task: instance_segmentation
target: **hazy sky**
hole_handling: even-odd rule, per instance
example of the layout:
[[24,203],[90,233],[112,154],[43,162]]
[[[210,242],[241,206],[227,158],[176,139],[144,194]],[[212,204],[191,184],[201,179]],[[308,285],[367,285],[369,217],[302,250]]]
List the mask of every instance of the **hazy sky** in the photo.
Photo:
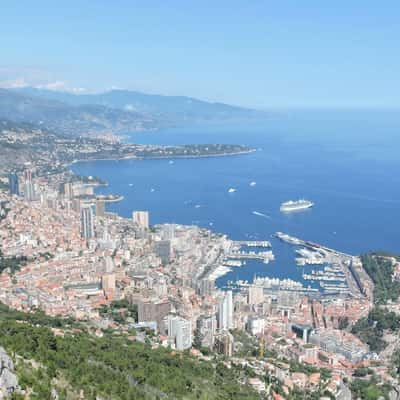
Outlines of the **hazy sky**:
[[400,107],[400,1],[354,0],[297,0],[245,0],[241,1],[173,0],[148,1],[98,0],[81,1],[2,0],[0,14],[0,86],[40,85],[59,89],[99,91],[116,87],[163,94],[188,95],[205,99],[265,108],[276,107],[348,107]]

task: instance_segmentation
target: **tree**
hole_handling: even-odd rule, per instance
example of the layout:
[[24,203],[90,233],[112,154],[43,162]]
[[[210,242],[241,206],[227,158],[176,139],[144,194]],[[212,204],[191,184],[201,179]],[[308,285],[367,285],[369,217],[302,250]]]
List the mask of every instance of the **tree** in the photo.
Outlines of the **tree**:
[[193,347],[200,350],[202,347],[202,342],[204,338],[199,328],[197,328],[194,333]]

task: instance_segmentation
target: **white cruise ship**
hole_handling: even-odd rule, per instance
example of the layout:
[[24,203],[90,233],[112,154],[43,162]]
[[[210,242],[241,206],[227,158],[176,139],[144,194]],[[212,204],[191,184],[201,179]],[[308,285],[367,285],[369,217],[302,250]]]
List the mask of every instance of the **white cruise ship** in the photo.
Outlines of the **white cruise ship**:
[[314,206],[314,203],[308,200],[302,199],[295,201],[288,201],[281,204],[280,209],[281,212],[289,212],[303,210],[310,208]]

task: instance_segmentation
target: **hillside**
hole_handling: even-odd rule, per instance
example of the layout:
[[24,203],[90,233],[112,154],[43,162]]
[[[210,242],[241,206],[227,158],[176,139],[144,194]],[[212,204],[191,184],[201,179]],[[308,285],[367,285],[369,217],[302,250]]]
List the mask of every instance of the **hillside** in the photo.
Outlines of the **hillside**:
[[95,133],[136,131],[137,130],[152,129],[156,128],[159,124],[156,119],[142,113],[121,110],[100,105],[72,105],[58,100],[35,96],[4,89],[0,89],[0,118],[18,122],[27,122],[42,125],[55,131],[68,134],[81,135]]
[[[90,334],[85,327],[70,320],[47,317],[40,313],[26,314],[11,310],[0,303],[0,343],[16,361],[15,370],[19,385],[25,393],[30,393],[29,399],[50,399],[54,398],[75,400],[83,398],[88,400],[103,399],[123,400],[136,399],[196,399],[243,400],[259,399],[258,395],[245,384],[247,378],[246,371],[238,367],[228,369],[221,362],[200,360],[183,353],[177,353],[167,348],[152,349],[150,345],[135,341],[133,336],[115,335],[109,332],[100,337]],[[13,399],[23,399],[22,394],[16,394]]]
[[214,120],[224,120],[253,118],[263,116],[261,112],[245,108],[233,106],[227,104],[203,101],[191,97],[181,96],[170,96],[147,94],[135,91],[121,90],[114,90],[98,94],[76,94],[32,88],[23,88],[16,91],[25,95],[35,96],[43,99],[59,101],[76,106],[81,106],[89,104],[113,108],[127,111],[147,114],[160,119],[171,123],[194,122]]

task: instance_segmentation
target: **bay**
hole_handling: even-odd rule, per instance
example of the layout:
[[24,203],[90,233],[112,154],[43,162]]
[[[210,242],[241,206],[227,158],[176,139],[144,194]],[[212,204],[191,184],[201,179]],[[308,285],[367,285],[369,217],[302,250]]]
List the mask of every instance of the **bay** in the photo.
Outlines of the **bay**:
[[[108,205],[107,209],[129,218],[133,210],[149,210],[152,224],[163,223],[196,224],[228,235],[234,239],[260,239],[271,240],[276,260],[268,265],[252,261],[219,279],[218,286],[224,286],[228,280],[244,279],[251,280],[254,275],[302,280],[302,269],[294,264],[294,249],[271,237],[277,230],[325,245],[354,255],[373,250],[399,251],[400,226],[400,115],[394,111],[338,111],[298,111],[271,113],[266,119],[249,122],[213,123],[167,129],[155,132],[131,133],[127,140],[138,143],[171,144],[212,143],[237,143],[252,146],[258,151],[245,155],[192,159],[156,160],[94,161],[74,164],[72,168],[76,173],[98,176],[109,182],[109,186],[99,189],[100,193],[118,193],[125,197],[124,201]],[[282,202],[303,197],[313,201],[316,205],[312,210],[284,215],[278,209]],[[229,193],[229,188],[235,188],[237,192]]]

